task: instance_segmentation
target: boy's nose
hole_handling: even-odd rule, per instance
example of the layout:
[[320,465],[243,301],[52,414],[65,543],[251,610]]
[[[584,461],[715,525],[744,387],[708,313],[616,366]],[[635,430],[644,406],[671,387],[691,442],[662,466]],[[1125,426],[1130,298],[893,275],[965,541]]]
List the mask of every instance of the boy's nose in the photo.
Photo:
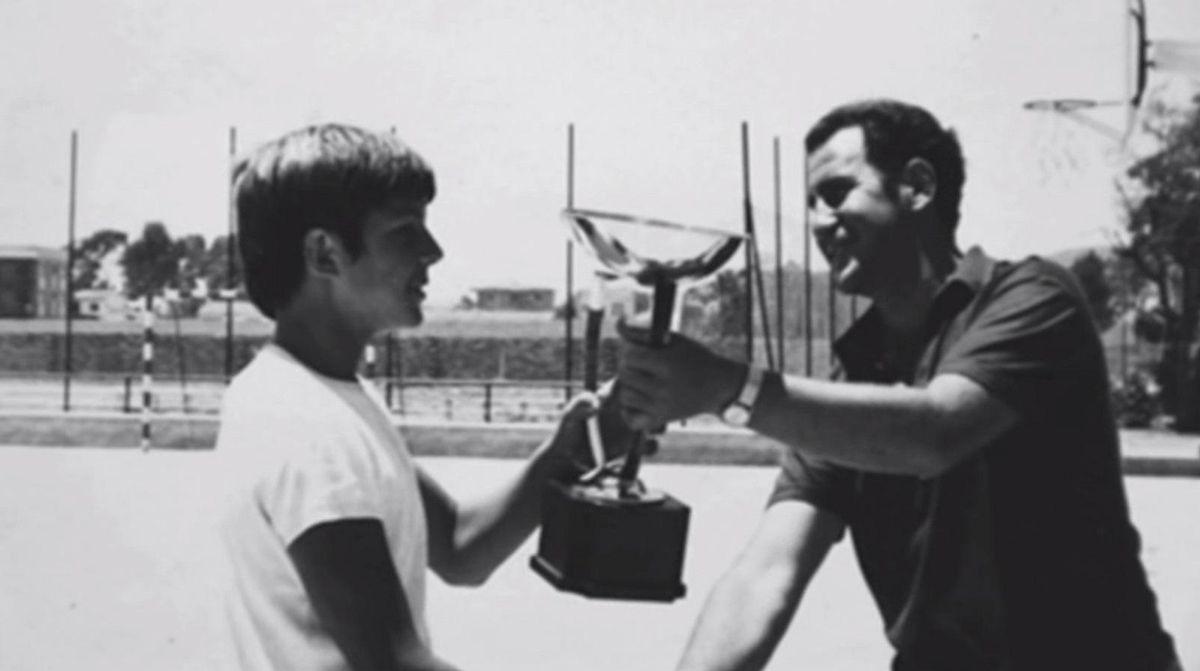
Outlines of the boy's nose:
[[444,253],[437,241],[431,233],[427,232],[422,241],[420,260],[427,266],[431,266],[439,261],[443,258]]

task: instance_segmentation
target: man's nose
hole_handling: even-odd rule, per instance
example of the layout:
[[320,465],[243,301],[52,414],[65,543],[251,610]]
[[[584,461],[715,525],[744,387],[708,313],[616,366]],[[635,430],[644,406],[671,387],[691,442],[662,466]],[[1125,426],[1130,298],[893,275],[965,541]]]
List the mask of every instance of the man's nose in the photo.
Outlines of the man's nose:
[[838,219],[835,213],[832,209],[825,207],[815,207],[810,209],[809,218],[809,222],[814,235],[821,238],[831,237],[837,232],[838,224]]

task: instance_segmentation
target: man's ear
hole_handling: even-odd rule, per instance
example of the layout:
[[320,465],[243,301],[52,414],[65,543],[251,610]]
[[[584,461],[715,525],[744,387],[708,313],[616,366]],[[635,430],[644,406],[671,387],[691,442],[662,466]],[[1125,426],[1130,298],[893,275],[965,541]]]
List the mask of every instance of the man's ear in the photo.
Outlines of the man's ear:
[[303,250],[306,269],[310,275],[331,277],[340,274],[343,250],[339,239],[329,232],[321,229],[312,229],[306,233],[303,242]]
[[925,158],[916,157],[909,160],[901,171],[899,183],[899,192],[901,203],[910,211],[920,211],[932,203],[937,193],[937,177],[934,168]]

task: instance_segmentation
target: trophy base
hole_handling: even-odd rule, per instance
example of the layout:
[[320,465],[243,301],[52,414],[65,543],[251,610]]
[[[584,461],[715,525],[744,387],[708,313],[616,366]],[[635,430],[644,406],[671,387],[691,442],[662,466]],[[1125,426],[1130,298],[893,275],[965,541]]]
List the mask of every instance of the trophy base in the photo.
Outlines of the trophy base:
[[650,492],[643,496],[625,499],[598,492],[595,485],[548,483],[543,493],[542,524],[538,552],[530,561],[532,569],[558,589],[594,598],[659,601],[672,601],[685,595],[686,589],[681,580],[690,510],[681,502],[662,492]]

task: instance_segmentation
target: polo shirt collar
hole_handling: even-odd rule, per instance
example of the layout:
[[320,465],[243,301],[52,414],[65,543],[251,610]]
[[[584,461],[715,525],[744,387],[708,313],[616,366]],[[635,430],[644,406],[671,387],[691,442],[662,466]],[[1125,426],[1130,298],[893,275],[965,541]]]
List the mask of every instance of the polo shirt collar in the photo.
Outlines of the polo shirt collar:
[[[935,294],[926,328],[931,331],[956,314],[974,298],[991,276],[996,261],[985,254],[979,247],[975,246],[958,258],[955,268]],[[871,369],[877,366],[883,351],[883,324],[876,308],[872,306],[845,331],[833,344],[834,352],[845,371],[851,379],[863,379],[872,377]]]

